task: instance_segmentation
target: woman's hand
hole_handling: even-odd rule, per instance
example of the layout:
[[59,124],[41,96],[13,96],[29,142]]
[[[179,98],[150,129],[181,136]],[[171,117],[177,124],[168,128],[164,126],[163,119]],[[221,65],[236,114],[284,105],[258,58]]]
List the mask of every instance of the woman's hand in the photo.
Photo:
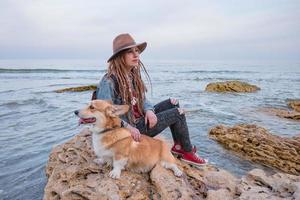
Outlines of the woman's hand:
[[149,128],[153,128],[156,124],[157,122],[157,117],[153,111],[151,110],[147,110],[145,116],[145,125],[147,126],[148,121],[149,123]]
[[140,140],[141,135],[140,131],[136,128],[132,126],[129,124],[128,125],[126,128],[130,131],[131,135],[134,140],[134,141],[139,142]]

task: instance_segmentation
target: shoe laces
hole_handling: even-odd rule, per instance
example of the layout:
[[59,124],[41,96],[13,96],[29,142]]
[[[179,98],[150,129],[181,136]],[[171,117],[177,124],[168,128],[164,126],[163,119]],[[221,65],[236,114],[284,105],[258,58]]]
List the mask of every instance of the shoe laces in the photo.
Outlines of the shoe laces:
[[198,161],[204,163],[205,163],[205,160],[203,159],[195,153],[193,153],[193,158]]

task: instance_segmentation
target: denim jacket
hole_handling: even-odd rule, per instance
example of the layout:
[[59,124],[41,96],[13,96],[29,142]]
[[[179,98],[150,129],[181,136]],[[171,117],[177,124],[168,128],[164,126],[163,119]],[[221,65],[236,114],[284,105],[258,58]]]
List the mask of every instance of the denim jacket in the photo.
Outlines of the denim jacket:
[[[105,74],[98,85],[97,84],[96,95],[97,99],[110,100],[115,104],[120,105],[124,104],[121,97],[119,93],[117,93],[118,89],[116,87],[114,80],[111,78],[106,74]],[[144,109],[144,113],[148,110],[153,110],[153,107],[146,97],[145,96],[144,102],[144,106],[143,104]],[[126,114],[119,117],[122,119],[125,124],[130,122],[129,121],[128,117]],[[129,111],[129,115],[132,115],[132,113],[130,109]],[[136,125],[132,124],[130,124],[134,126]]]

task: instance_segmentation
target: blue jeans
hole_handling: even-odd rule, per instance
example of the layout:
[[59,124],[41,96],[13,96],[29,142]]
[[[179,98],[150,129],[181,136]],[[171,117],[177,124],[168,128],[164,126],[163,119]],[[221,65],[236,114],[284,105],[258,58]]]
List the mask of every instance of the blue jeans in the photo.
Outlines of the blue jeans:
[[191,142],[189,137],[189,133],[186,121],[186,119],[184,114],[180,114],[178,110],[179,106],[179,104],[173,105],[170,100],[170,98],[159,103],[154,106],[154,111],[157,117],[157,123],[154,127],[150,128],[149,127],[145,125],[145,121],[144,117],[140,118],[136,124],[136,128],[143,134],[153,137],[157,135],[162,132],[165,128],[169,127],[171,131],[173,139],[175,143],[179,143],[185,151],[190,152],[192,151],[192,147]]

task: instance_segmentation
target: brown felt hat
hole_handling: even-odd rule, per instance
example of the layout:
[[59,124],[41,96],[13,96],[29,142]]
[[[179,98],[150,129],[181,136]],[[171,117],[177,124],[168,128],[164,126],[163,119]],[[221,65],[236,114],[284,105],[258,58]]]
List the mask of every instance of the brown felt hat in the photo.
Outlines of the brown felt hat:
[[116,55],[122,51],[133,47],[137,47],[140,51],[141,52],[143,52],[147,45],[147,43],[146,42],[140,43],[137,44],[130,34],[126,33],[125,34],[121,34],[116,37],[113,41],[113,55],[106,61],[109,62],[116,56]]

